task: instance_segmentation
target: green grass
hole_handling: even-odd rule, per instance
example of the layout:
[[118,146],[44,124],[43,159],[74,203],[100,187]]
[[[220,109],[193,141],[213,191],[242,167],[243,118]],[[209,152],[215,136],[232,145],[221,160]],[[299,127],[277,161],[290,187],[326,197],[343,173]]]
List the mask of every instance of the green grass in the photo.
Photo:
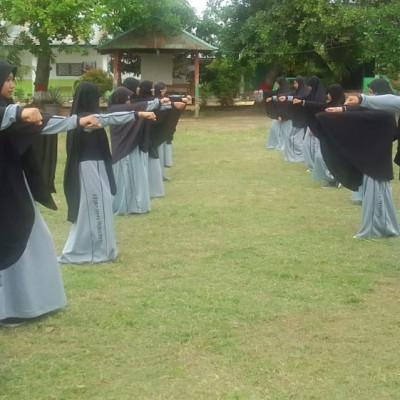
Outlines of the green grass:
[[[74,83],[76,79],[54,79],[49,81],[49,88],[59,89],[63,97],[66,101],[73,98],[73,93]],[[22,100],[29,97],[29,100],[32,100],[33,92],[33,85],[31,80],[20,79],[16,81],[16,88],[18,91],[22,91],[23,96],[17,100]]]
[[[350,201],[350,192],[345,189],[321,189],[321,183],[311,181],[304,164],[284,163],[281,152],[264,149],[268,123],[262,114],[241,111],[236,113],[212,112],[195,119],[186,116],[179,124],[174,143],[174,166],[166,171],[171,180],[165,184],[166,197],[152,201],[152,211],[148,215],[115,217],[119,255],[117,261],[107,265],[61,266],[69,303],[64,310],[15,329],[0,329],[0,399],[167,400],[211,399],[234,400],[296,399],[355,400],[400,398],[400,361],[399,238],[375,240],[352,240],[359,227],[361,208]],[[42,210],[53,235],[57,250],[61,250],[69,230],[61,180],[64,161],[64,135],[60,135],[57,203],[59,212]],[[396,179],[392,184],[395,201],[399,204],[400,184]]]

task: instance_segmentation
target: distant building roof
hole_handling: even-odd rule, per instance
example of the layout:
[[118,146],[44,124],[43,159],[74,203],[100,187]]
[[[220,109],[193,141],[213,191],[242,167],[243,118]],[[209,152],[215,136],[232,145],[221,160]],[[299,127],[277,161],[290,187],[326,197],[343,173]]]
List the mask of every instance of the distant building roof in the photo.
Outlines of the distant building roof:
[[217,48],[196,37],[196,36],[184,30],[180,34],[173,36],[167,36],[163,34],[155,32],[151,32],[143,35],[133,29],[126,32],[102,45],[98,46],[97,50],[101,53],[109,53],[116,50],[129,51],[151,52],[158,49],[164,52],[191,51],[201,52],[203,53],[217,50]]

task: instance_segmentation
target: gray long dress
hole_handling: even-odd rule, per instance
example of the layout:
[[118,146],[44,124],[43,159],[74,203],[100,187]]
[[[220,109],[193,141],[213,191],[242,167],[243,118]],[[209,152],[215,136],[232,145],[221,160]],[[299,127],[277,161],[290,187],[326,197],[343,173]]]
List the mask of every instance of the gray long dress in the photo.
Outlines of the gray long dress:
[[35,217],[33,227],[25,250],[23,254],[16,263],[4,270],[0,271],[0,320],[8,318],[33,318],[62,308],[67,304],[61,273],[51,235],[47,226],[34,201],[32,200],[35,213]]
[[286,138],[284,146],[284,160],[290,162],[304,162],[303,149],[303,141],[306,129],[305,127],[298,127],[292,126],[291,130]]
[[283,144],[283,139],[281,135],[281,129],[279,121],[276,119],[272,119],[270,124],[270,128],[266,143],[266,148],[269,149],[277,149],[279,150],[283,148],[284,142]]
[[164,150],[164,166],[167,167],[172,167],[173,165],[173,152],[172,143],[165,143]]
[[147,164],[148,154],[140,151],[138,146],[132,152],[113,165],[113,169],[117,188],[117,192],[113,201],[113,210],[116,215],[141,214],[150,212],[151,208]]
[[100,263],[114,260],[118,253],[114,229],[114,224],[112,208],[112,196],[110,190],[109,180],[107,174],[104,161],[98,161],[90,160],[80,162],[79,167],[80,191],[80,201],[79,210],[76,222],[71,227],[70,232],[59,260],[62,263],[74,263],[78,264],[87,263]]
[[355,236],[355,238],[363,238],[384,237],[397,236],[400,234],[395,207],[393,202],[391,186],[389,181],[382,181],[380,182],[364,174],[362,188],[363,193],[362,212],[362,218],[360,230],[358,232]]
[[313,171],[316,155],[319,150],[319,140],[313,135],[309,129],[307,129],[307,131],[304,137],[303,144],[303,152],[304,160],[309,170]]
[[[34,318],[62,308],[67,304],[62,278],[51,234],[33,199],[29,187],[25,181],[26,187],[32,201],[34,212],[34,220],[32,229],[22,256],[13,264],[4,270],[0,271],[0,320],[8,318]],[[48,122],[41,134],[54,134],[76,128],[77,117],[73,116],[67,118],[54,116]],[[10,121],[5,121],[3,116],[2,129],[4,129]]]
[[323,158],[320,148],[318,144],[318,148],[315,154],[314,163],[314,167],[312,171],[312,179],[318,181],[330,182],[334,182],[335,180],[334,178],[327,167]]
[[150,198],[164,197],[165,193],[164,188],[163,176],[160,162],[159,158],[154,158],[148,155],[148,176],[149,182]]

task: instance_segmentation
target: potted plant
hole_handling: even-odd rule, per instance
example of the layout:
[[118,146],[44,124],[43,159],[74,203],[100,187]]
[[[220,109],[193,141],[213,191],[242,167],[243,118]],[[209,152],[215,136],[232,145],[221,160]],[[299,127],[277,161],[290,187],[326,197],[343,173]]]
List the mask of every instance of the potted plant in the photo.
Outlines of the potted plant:
[[59,89],[53,88],[49,88],[41,102],[42,107],[45,112],[54,115],[60,114],[60,110],[63,104],[63,98],[62,94]]

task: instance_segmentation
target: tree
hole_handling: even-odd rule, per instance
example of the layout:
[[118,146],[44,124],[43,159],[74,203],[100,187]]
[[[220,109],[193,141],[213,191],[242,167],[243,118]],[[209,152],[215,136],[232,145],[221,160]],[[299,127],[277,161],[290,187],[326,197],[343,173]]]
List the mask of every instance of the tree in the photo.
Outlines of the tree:
[[400,58],[399,54],[400,46],[400,2],[397,0],[392,1],[378,2],[378,4],[372,7],[365,7],[360,23],[363,27],[364,43],[364,58],[370,60],[374,60],[376,67],[376,73],[389,75],[392,79],[398,79],[400,71]]
[[66,38],[74,45],[84,42],[88,42],[93,33],[93,25],[97,19],[95,0],[30,0],[28,4],[25,0],[0,0],[0,9],[3,10],[1,17],[9,23],[21,28],[14,44],[20,50],[27,50],[37,57],[35,88],[35,99],[43,98],[43,93],[47,91],[50,71],[50,64],[54,57],[52,46],[55,41],[61,43],[60,50],[69,51],[77,50],[77,47],[66,46]]
[[303,74],[316,73],[327,76],[331,80],[340,81],[351,69],[360,64],[362,36],[357,23],[357,15],[351,7],[339,2],[335,3],[327,0],[232,0],[218,11],[214,10],[219,17],[221,47],[230,57],[235,54],[241,58],[241,63],[275,65],[281,73],[292,74]]
[[97,4],[102,17],[101,26],[108,34],[115,36],[129,30],[134,29],[141,33],[146,33],[152,31],[156,31],[164,33],[172,34],[180,32],[182,28],[191,29],[195,27],[197,20],[195,13],[186,0],[149,0],[145,1],[141,0],[98,0]]

